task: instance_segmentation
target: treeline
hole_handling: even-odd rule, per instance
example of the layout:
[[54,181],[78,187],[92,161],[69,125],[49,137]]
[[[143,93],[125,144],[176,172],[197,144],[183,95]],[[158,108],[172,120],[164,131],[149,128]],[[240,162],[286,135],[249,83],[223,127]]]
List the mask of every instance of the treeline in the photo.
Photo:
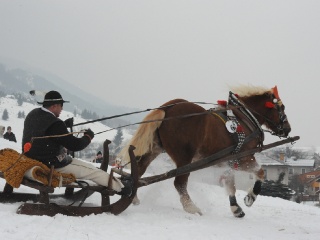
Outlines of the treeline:
[[[2,114],[2,120],[9,120],[9,114],[7,109],[4,109],[3,113]],[[20,118],[25,118],[25,112],[23,111],[19,111],[17,117]]]
[[99,118],[98,114],[89,110],[85,109],[81,112],[80,116],[81,114],[81,117],[87,120],[90,119],[97,119]]

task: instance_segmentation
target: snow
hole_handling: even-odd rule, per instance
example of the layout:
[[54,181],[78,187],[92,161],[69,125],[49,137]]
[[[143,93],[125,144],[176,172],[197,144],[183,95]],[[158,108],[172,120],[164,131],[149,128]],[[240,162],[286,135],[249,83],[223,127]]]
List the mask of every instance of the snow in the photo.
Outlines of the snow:
[[[168,180],[140,188],[138,192],[141,204],[136,206],[132,205],[118,216],[106,213],[98,215],[92,215],[84,217],[70,217],[59,214],[54,217],[42,216],[29,216],[16,214],[17,209],[22,203],[6,204],[0,203],[0,239],[13,240],[45,239],[49,240],[72,239],[83,240],[92,239],[96,240],[109,239],[123,240],[136,239],[148,240],[181,239],[205,239],[279,239],[283,240],[306,239],[320,239],[320,213],[319,202],[297,203],[278,198],[259,196],[251,208],[245,206],[243,202],[246,192],[241,190],[237,191],[236,195],[239,204],[247,215],[241,219],[233,217],[229,207],[229,201],[224,189],[216,185],[219,174],[212,167],[191,173],[188,187],[191,198],[202,211],[202,216],[189,214],[182,210],[178,195],[173,185],[173,179]],[[1,121],[0,125],[11,125],[19,143],[10,142],[0,138],[0,149],[9,148],[21,151],[21,136],[23,120],[11,118],[11,112],[19,112],[19,105],[9,109],[10,119],[9,123]],[[166,154],[161,154],[151,165],[146,174],[151,175],[163,173],[173,168]],[[98,206],[101,198],[97,193],[87,199],[86,206]],[[35,192],[35,190],[22,186],[15,191],[25,192]],[[105,130],[105,126],[95,125],[91,128],[95,131]],[[36,106],[26,105],[22,106],[26,113]],[[8,101],[1,98],[0,112],[4,107],[3,101]],[[5,183],[3,179],[0,179],[0,189],[2,189]],[[112,196],[110,201],[116,201],[119,196]],[[63,192],[63,189],[56,188],[56,193]],[[63,115],[71,113],[65,113],[60,117],[64,119],[70,116]],[[6,106],[10,106],[9,102],[5,102]],[[96,141],[100,137],[95,137]],[[107,137],[103,136],[103,140]]]

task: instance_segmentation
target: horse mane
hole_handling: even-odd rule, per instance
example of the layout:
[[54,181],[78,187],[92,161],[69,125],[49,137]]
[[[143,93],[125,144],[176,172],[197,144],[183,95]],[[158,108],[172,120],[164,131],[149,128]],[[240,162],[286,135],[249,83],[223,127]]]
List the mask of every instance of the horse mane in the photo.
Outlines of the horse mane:
[[242,84],[242,85],[235,86],[231,86],[230,89],[233,93],[237,94],[242,97],[247,97],[257,95],[261,95],[265,93],[272,93],[272,89],[260,86],[246,85]]

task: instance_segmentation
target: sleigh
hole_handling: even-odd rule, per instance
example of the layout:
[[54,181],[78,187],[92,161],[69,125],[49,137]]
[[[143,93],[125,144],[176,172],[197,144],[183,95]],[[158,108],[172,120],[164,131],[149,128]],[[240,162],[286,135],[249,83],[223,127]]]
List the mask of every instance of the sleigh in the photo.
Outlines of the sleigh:
[[[37,182],[24,178],[22,182],[23,185],[39,191],[39,194],[25,193],[19,193],[13,192],[13,188],[7,183],[1,193],[0,191],[0,202],[4,203],[25,202],[17,210],[17,214],[36,215],[42,215],[53,216],[59,213],[70,216],[84,216],[92,214],[111,213],[117,215],[124,211],[132,202],[138,188],[162,181],[188,173],[219,164],[226,161],[246,156],[288,143],[293,143],[301,138],[297,136],[290,138],[252,149],[234,154],[229,153],[232,147],[223,150],[206,158],[169,171],[158,175],[138,179],[138,172],[136,160],[133,152],[134,148],[132,145],[129,149],[129,153],[131,162],[131,174],[122,170],[115,168],[111,169],[110,178],[115,173],[125,177],[131,175],[134,181],[132,193],[130,197],[122,196],[119,200],[114,203],[110,204],[110,196],[116,195],[115,191],[103,186],[91,186],[80,184],[73,184],[65,185],[66,191],[62,194],[54,194],[54,188],[50,186],[45,186]],[[95,207],[91,207],[83,206],[84,200],[96,192],[101,194],[101,206]],[[108,167],[109,153],[108,145],[110,141],[106,140],[104,144],[104,158],[100,168],[106,172]],[[69,201],[80,202],[78,206],[64,205],[59,205],[51,202],[58,197]],[[4,178],[3,173],[0,172],[0,177]],[[28,202],[33,200],[33,204]],[[75,189],[79,189],[78,191],[74,192]]]
[[[13,187],[6,183],[2,192],[0,192],[0,203],[7,203],[24,202],[17,210],[17,214],[36,215],[42,215],[53,216],[59,213],[70,216],[84,216],[92,214],[110,213],[117,215],[124,211],[132,202],[137,190],[138,174],[138,170],[133,151],[134,147],[133,146],[129,148],[129,153],[131,161],[131,177],[133,181],[133,187],[131,197],[123,196],[117,201],[111,204],[110,197],[116,195],[116,192],[109,187],[95,185],[91,185],[81,182],[63,185],[65,192],[61,194],[54,194],[55,188],[51,186],[53,169],[52,168],[48,177],[49,185],[44,185],[38,182],[25,178],[22,180],[21,184],[39,192],[37,193],[21,193],[13,191]],[[85,206],[85,200],[94,193],[99,193],[101,196],[101,206]],[[107,171],[109,160],[109,151],[108,144],[111,142],[107,140],[104,143],[104,158],[100,167],[102,170]],[[68,203],[72,202],[74,204],[70,205],[58,204],[54,202],[56,199],[63,200]],[[110,179],[112,179],[114,172],[112,168],[110,174]],[[4,174],[0,171],[0,177],[4,179]],[[109,185],[111,187],[111,181]]]
[[[80,184],[73,184],[65,185],[66,191],[62,194],[54,194],[54,188],[50,186],[45,186],[37,182],[24,178],[22,182],[23,185],[39,191],[39,194],[13,192],[13,188],[8,184],[5,185],[4,189],[0,194],[0,202],[5,203],[25,202],[17,210],[17,214],[36,215],[42,215],[53,216],[59,213],[70,216],[84,216],[92,214],[111,213],[117,215],[124,211],[132,202],[138,188],[162,181],[188,173],[219,164],[226,161],[260,152],[268,149],[288,143],[292,143],[300,139],[298,136],[283,140],[249,150],[240,152],[237,154],[230,154],[229,152],[232,147],[223,150],[206,158],[169,171],[158,175],[138,179],[138,172],[136,160],[133,152],[134,148],[132,145],[129,149],[129,153],[131,161],[131,174],[122,170],[115,168],[111,169],[110,178],[115,173],[125,177],[131,176],[134,181],[132,195],[129,197],[122,196],[119,200],[114,203],[110,204],[110,196],[116,195],[115,191],[103,186],[91,186]],[[101,193],[101,206],[93,207],[83,206],[84,201],[95,192]],[[108,167],[109,153],[108,145],[110,141],[106,140],[104,144],[104,158],[100,168],[106,172]],[[58,198],[76,202],[80,202],[78,206],[64,205],[59,205],[51,201]],[[3,173],[0,172],[0,177],[4,178]],[[79,190],[74,192],[75,188]],[[34,203],[29,203],[30,200]]]

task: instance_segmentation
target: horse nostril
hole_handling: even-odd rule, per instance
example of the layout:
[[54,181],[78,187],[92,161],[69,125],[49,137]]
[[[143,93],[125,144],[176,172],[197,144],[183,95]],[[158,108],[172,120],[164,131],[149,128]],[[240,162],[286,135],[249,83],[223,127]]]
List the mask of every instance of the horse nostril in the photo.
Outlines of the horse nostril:
[[289,132],[290,134],[291,128],[285,128],[283,129],[286,137],[287,135],[288,137]]

